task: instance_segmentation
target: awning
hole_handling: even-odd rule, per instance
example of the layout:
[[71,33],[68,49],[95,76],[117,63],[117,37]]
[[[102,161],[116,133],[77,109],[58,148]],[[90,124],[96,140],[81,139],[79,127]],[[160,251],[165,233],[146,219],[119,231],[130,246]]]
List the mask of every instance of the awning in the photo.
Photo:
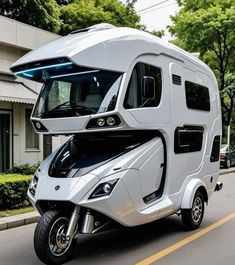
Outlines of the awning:
[[20,103],[34,104],[36,100],[37,96],[37,93],[30,89],[22,83],[19,82],[3,81],[1,79],[0,84],[0,101],[4,101]]

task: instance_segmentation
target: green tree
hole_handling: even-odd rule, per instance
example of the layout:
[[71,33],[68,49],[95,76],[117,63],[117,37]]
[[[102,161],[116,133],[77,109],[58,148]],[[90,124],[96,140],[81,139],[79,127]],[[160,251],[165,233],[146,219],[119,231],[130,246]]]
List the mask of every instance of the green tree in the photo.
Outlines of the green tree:
[[235,93],[230,89],[227,89],[228,74],[232,72],[234,68],[235,40],[235,13],[234,0],[179,0],[177,1],[181,8],[179,12],[176,16],[172,17],[173,25],[168,28],[174,36],[179,39],[182,45],[190,51],[195,51],[200,52],[201,59],[208,63],[213,70],[218,80],[219,86],[221,93],[221,99],[223,118],[223,124],[227,126],[230,124],[233,109]]
[[61,6],[61,19],[63,23],[60,32],[61,36],[67,34],[74,30],[88,27],[95,24],[103,22],[110,23],[117,26],[124,26],[136,28],[145,28],[140,23],[140,17],[136,13],[132,4],[128,3],[126,6],[117,0],[74,0],[69,4]]
[[55,0],[46,0],[48,1],[40,0],[1,0],[0,9],[0,14],[9,18],[17,20],[49,31],[57,33],[59,31],[61,23],[59,16],[60,15],[59,8]]
[[163,30],[158,31],[154,30],[148,33],[152,33],[151,34],[158,37],[161,38],[165,36],[165,31]]

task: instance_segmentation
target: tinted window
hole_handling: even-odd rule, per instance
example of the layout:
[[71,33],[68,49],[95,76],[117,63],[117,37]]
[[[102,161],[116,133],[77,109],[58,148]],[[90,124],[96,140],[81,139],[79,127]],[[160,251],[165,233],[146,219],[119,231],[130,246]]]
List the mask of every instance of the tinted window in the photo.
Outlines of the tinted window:
[[[158,68],[147,64],[141,63],[137,63],[134,68],[130,79],[128,87],[126,97],[125,95],[124,107],[127,109],[135,108],[150,107],[155,107],[159,105],[161,97],[162,83],[161,74],[161,70]],[[153,97],[149,98],[145,98],[144,93],[144,84],[143,80],[147,78],[149,79],[153,79],[154,90]]]
[[210,161],[213,162],[219,161],[220,145],[220,136],[215,136],[213,143],[212,150],[211,154]]
[[185,83],[186,99],[187,107],[193,109],[206,111],[210,111],[210,107],[209,90],[207,87],[194,83],[187,81]]
[[185,153],[192,152],[201,151],[203,140],[203,127],[197,126],[186,126],[182,127],[177,127],[175,131],[175,140],[174,149],[175,153]]

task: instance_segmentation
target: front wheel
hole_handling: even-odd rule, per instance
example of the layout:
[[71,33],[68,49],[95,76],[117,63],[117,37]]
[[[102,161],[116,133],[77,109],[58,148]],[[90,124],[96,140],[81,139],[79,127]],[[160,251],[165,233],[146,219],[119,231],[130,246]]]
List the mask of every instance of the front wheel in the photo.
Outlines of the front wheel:
[[53,265],[57,265],[62,264],[66,262],[71,259],[76,242],[76,240],[72,239],[68,241],[66,238],[66,232],[68,228],[69,220],[66,216],[62,216],[60,212],[55,210],[50,210],[43,215],[39,221],[36,227],[34,235],[34,248],[36,253],[38,257],[43,263]]
[[204,208],[205,208],[203,195],[202,194],[200,191],[197,191],[194,197],[193,201],[192,208],[188,209],[182,209],[181,212],[182,221],[184,225],[187,230],[193,230],[199,228],[200,225],[202,221],[204,214]]

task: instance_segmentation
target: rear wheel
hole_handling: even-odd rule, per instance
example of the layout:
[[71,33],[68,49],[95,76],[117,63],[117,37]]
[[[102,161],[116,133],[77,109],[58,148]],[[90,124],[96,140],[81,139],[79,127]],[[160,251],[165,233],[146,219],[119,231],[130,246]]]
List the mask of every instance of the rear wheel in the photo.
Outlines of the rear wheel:
[[187,230],[192,230],[197,229],[200,225],[202,221],[204,214],[204,207],[205,207],[204,203],[204,199],[202,193],[199,191],[197,191],[194,197],[193,201],[192,208],[188,209],[182,209],[181,212],[182,221],[184,225]]
[[73,239],[69,240],[66,240],[66,232],[69,224],[69,220],[66,216],[62,216],[60,212],[54,210],[50,210],[43,215],[39,221],[35,230],[34,239],[34,245],[35,251],[38,257],[42,262],[46,264],[55,265],[62,264],[71,259],[76,242],[77,241]]
[[225,164],[226,168],[230,168],[231,166],[231,160],[228,158],[226,161],[226,166]]

